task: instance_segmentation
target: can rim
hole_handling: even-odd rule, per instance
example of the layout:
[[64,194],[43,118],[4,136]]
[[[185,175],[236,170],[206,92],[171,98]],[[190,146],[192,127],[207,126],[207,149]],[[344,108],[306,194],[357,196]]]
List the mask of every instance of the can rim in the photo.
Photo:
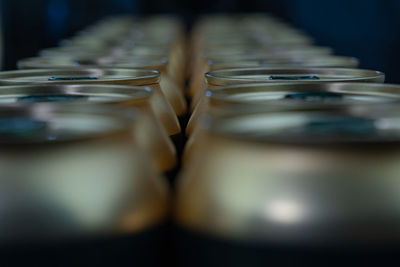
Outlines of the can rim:
[[[95,68],[71,68],[49,69],[20,70],[0,72],[0,86],[4,85],[37,84],[95,84],[119,82],[128,82],[134,85],[146,85],[159,83],[160,79],[160,72],[156,70],[119,68],[111,68],[107,67],[101,68],[97,67]],[[108,78],[96,80],[88,80],[70,81],[62,80],[56,81],[43,80],[43,81],[20,79],[25,77],[46,76],[50,78],[53,76],[62,75],[72,76],[89,75],[104,75],[104,73],[110,73],[111,76],[118,76],[115,78]]]
[[[364,82],[376,82],[383,81],[385,77],[384,73],[379,71],[362,69],[342,68],[293,68],[289,69],[281,68],[270,68],[260,67],[258,68],[234,68],[215,70],[209,72],[205,74],[208,84],[220,86],[242,83],[280,83],[275,80],[271,81],[264,79],[260,79],[238,78],[239,75],[263,75],[267,77],[271,76],[273,74],[284,75],[290,74],[327,75],[334,76],[343,75],[347,75],[347,78],[329,79],[320,79],[312,82],[357,82],[355,81]],[[299,81],[294,81],[290,83],[299,83]],[[229,77],[234,75],[234,78]]]
[[224,57],[229,57],[232,55],[247,56],[249,51],[251,54],[264,55],[268,53],[277,54],[290,54],[288,55],[296,54],[300,54],[304,53],[308,55],[310,54],[317,55],[330,55],[333,53],[333,49],[331,47],[319,46],[289,46],[287,48],[280,46],[264,47],[250,46],[245,47],[235,47],[230,50],[225,48],[220,51],[211,50],[207,50],[202,52],[202,57],[208,58],[213,59],[211,58]]
[[[105,100],[103,101],[74,102],[73,104],[104,104],[102,103],[112,104],[123,103],[133,101],[140,101],[148,99],[153,95],[153,90],[149,87],[144,87],[121,85],[95,84],[84,85],[80,84],[42,84],[34,85],[31,84],[27,85],[20,85],[2,86],[0,92],[0,97],[10,94],[14,97],[18,97],[19,94],[24,95],[58,95],[63,94],[91,96],[100,96],[110,92],[125,97],[121,98],[110,96],[110,101]],[[65,102],[57,102],[57,104],[66,104],[70,105],[73,103]]]
[[337,83],[333,82],[334,83],[295,83],[297,84],[289,83],[262,83],[240,84],[211,88],[206,91],[205,96],[212,101],[217,101],[223,103],[241,104],[252,103],[249,101],[230,97],[230,96],[241,93],[284,92],[303,92],[307,91],[316,92],[324,92],[356,94],[371,96],[383,97],[394,100],[398,98],[400,101],[400,85],[396,84],[366,83],[347,83],[341,82]]
[[247,57],[243,57],[233,61],[234,57],[227,60],[225,59],[208,59],[207,63],[212,70],[227,68],[236,68],[257,67],[274,68],[285,69],[305,67],[310,68],[324,67],[349,68],[355,68],[359,66],[359,61],[356,57],[337,56],[323,55],[325,56],[311,55],[308,56],[304,55],[285,56],[281,57],[280,56],[262,57],[253,57],[250,55]]
[[[168,63],[168,58],[163,56],[158,57],[138,56],[129,57],[130,61],[129,63],[119,63],[117,59],[109,64],[108,63],[90,64],[80,64],[79,61],[80,59],[85,60],[86,58],[82,56],[75,57],[71,57],[67,56],[53,57],[34,57],[22,59],[17,62],[18,69],[48,69],[50,65],[53,68],[116,68],[139,69],[141,68],[158,70],[164,68]],[[113,58],[107,56],[103,58]]]

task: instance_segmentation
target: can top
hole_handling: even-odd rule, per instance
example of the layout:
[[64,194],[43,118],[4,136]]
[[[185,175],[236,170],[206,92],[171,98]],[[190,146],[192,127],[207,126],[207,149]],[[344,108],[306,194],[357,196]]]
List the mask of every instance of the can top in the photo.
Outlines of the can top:
[[360,69],[338,68],[304,68],[282,69],[263,68],[250,68],[224,69],[211,71],[205,74],[208,84],[217,86],[224,85],[248,83],[277,83],[288,82],[292,83],[311,82],[357,82],[383,82],[385,77],[384,73],[377,71]]
[[247,57],[250,55],[256,57],[262,57],[268,55],[321,55],[329,55],[333,53],[333,49],[329,47],[307,46],[291,46],[287,46],[263,47],[257,46],[251,47],[227,47],[211,50],[207,50],[203,52],[203,56],[210,59],[217,58],[229,58],[233,56],[238,57]]
[[273,43],[269,45],[262,45],[255,43],[251,43],[249,44],[233,44],[228,47],[220,47],[216,46],[212,47],[208,46],[204,47],[204,53],[213,53],[217,54],[220,51],[228,51],[225,53],[229,53],[232,51],[246,51],[250,52],[255,51],[287,51],[306,50],[315,48],[319,47],[311,44],[281,43]]
[[302,55],[298,56],[269,56],[259,57],[251,55],[238,57],[234,56],[230,58],[208,59],[207,64],[213,69],[233,68],[258,67],[265,67],[277,69],[307,67],[329,67],[333,68],[337,67],[344,68],[354,68],[359,66],[359,60],[353,57],[335,56],[306,56]]
[[146,85],[158,83],[160,78],[160,74],[157,70],[134,69],[110,68],[67,68],[65,69],[48,69],[28,70],[8,71],[0,72],[0,85],[10,85],[33,84],[46,84],[50,83],[57,84],[94,84],[109,83],[135,85]]
[[396,105],[378,105],[373,108],[368,105],[349,105],[328,109],[308,109],[306,105],[302,108],[292,109],[278,109],[274,111],[270,109],[266,111],[259,110],[252,113],[220,116],[211,121],[207,120],[201,123],[201,127],[205,128],[209,131],[225,138],[231,138],[248,142],[260,142],[266,144],[314,145],[319,145],[342,144],[347,145],[383,143],[400,143],[400,122],[399,117],[400,113]]
[[96,58],[100,58],[109,57],[116,53],[115,52],[116,49],[102,49],[104,50],[96,49],[88,49],[84,47],[81,47],[78,46],[74,47],[59,47],[49,48],[41,50],[38,54],[41,57],[47,57],[51,58],[56,57],[75,57]]
[[229,239],[266,242],[270,245],[277,244],[301,245],[301,248],[343,245],[348,246],[360,245],[375,246],[389,245],[400,240],[398,198],[398,165],[400,138],[400,115],[398,107],[377,112],[367,108],[353,107],[346,110],[270,112],[226,117],[210,122],[207,138],[203,138],[197,146],[201,151],[194,155],[182,183],[178,186],[176,220],[185,227],[205,233]]
[[139,68],[152,69],[157,70],[164,67],[168,63],[168,59],[166,57],[158,56],[131,56],[127,58],[122,59],[111,57],[94,58],[81,56],[82,57],[66,56],[64,57],[38,57],[28,58],[20,60],[17,64],[20,69],[48,69],[49,67],[54,68],[69,68],[73,67],[86,68],[107,67],[112,68]]
[[3,86],[0,91],[0,104],[20,103],[27,104],[33,103],[52,102],[72,104],[83,103],[87,104],[90,103],[108,103],[106,104],[123,103],[133,101],[140,101],[148,99],[152,94],[152,89],[147,87],[141,87],[117,85],[113,85],[91,84],[87,85],[71,84],[41,84],[38,85]]
[[50,57],[68,55],[88,55],[88,54],[92,56],[104,56],[110,54],[112,51],[112,49],[99,49],[101,48],[95,49],[96,48],[88,49],[87,48],[80,46],[68,46],[66,47],[53,47],[44,49],[39,52],[39,56],[45,57],[49,56]]
[[124,45],[122,48],[124,52],[124,55],[129,55],[127,56],[134,55],[132,56],[141,55],[148,55],[167,56],[169,53],[170,47],[164,45],[156,44],[144,44],[146,45],[139,44],[133,41],[125,41]]
[[161,222],[166,214],[167,191],[162,179],[156,175],[147,163],[148,159],[137,144],[135,129],[140,115],[133,109],[125,109],[99,105],[81,106],[41,103],[29,105],[0,105],[0,138],[2,173],[0,180],[2,198],[2,207],[0,227],[1,245],[28,243],[62,242],[66,240],[77,240],[118,236],[143,231]]
[[287,83],[275,84],[260,83],[256,84],[243,84],[211,88],[206,93],[206,97],[212,101],[236,104],[261,104],[270,105],[274,103],[306,105],[315,104],[322,104],[337,105],[363,103],[388,103],[400,100],[400,86],[393,84],[363,83],[296,83],[298,84]]
[[215,49],[215,48],[219,49],[225,46],[228,46],[232,44],[232,47],[239,46],[243,47],[250,46],[255,46],[264,47],[273,46],[286,45],[290,44],[292,45],[296,44],[301,45],[312,45],[314,41],[312,38],[295,36],[291,37],[290,36],[284,37],[278,37],[271,35],[270,37],[263,40],[255,40],[251,38],[237,38],[229,36],[230,35],[219,34],[217,38],[206,38],[204,41],[204,47],[207,49]]
[[50,145],[63,142],[75,142],[96,139],[132,131],[131,127],[138,116],[134,110],[116,109],[101,105],[80,107],[64,105],[61,106],[48,103],[44,103],[27,105],[16,103],[0,106],[0,146],[11,146],[21,144],[25,145],[29,144]]

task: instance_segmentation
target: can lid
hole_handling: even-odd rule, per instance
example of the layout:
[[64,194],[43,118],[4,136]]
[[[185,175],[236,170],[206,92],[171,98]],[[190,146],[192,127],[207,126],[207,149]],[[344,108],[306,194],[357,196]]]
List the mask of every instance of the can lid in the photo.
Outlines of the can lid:
[[[310,145],[361,145],[391,143],[400,143],[400,128],[399,112],[394,106],[390,108],[384,106],[376,113],[367,111],[370,107],[359,105],[361,106],[349,106],[345,108],[330,109],[324,110],[309,110],[305,109],[268,111],[264,112],[260,110],[251,114],[228,115],[223,118],[219,118],[207,126],[211,132],[224,136],[251,142],[258,142],[271,144]],[[202,127],[205,127],[204,121]]]
[[72,103],[76,104],[81,103],[85,104],[92,103],[100,104],[102,103],[107,104],[122,103],[134,101],[140,101],[148,99],[152,94],[152,89],[147,87],[141,87],[117,85],[112,85],[92,84],[88,85],[60,84],[40,84],[38,85],[4,86],[0,92],[0,104],[21,103],[27,104],[28,103],[53,102],[70,104]]
[[347,110],[268,112],[220,118],[210,122],[207,135],[197,145],[198,152],[193,157],[177,192],[176,220],[185,228],[229,240],[247,241],[256,244],[263,242],[271,246],[288,245],[296,249],[319,248],[357,248],[390,246],[400,241],[399,222],[399,208],[398,165],[400,138],[400,113],[397,105],[379,112],[368,107],[353,106]]
[[113,49],[87,48],[80,46],[70,46],[68,47],[57,47],[47,48],[40,51],[39,54],[42,57],[53,57],[76,56],[82,56],[99,57],[103,57],[111,54]]
[[229,58],[217,59],[211,59],[207,61],[208,65],[213,69],[231,68],[250,67],[265,67],[278,69],[308,67],[329,67],[333,68],[337,67],[344,68],[353,68],[359,66],[359,61],[355,58],[351,57],[333,56],[271,56],[270,57],[254,56],[248,55],[250,56],[237,57],[233,56]]
[[325,55],[325,56],[333,53],[332,48],[328,47],[308,46],[286,45],[287,46],[281,45],[283,46],[261,47],[257,46],[235,47],[228,47],[217,49],[211,50],[207,50],[203,52],[203,56],[210,59],[217,59],[235,57],[248,57],[249,55],[260,58],[264,57],[267,55],[282,56],[295,55],[299,56],[310,55],[318,55],[320,56]]
[[33,84],[78,84],[94,84],[111,83],[129,85],[146,85],[158,83],[160,78],[160,74],[157,70],[134,69],[112,68],[61,68],[59,69],[47,69],[29,70],[7,71],[0,73],[0,85],[10,85]]
[[235,33],[231,34],[222,32],[217,32],[214,37],[209,35],[205,38],[204,42],[206,47],[221,47],[230,45],[234,46],[238,46],[257,45],[261,47],[266,46],[270,46],[284,44],[284,45],[288,44],[311,45],[314,41],[313,39],[307,36],[300,35],[296,34],[288,34],[277,32],[267,34],[261,37],[255,38],[252,36],[247,36],[242,33],[239,34]]
[[66,56],[62,57],[37,57],[24,59],[20,60],[17,64],[20,69],[48,69],[49,67],[54,68],[70,68],[74,67],[87,68],[99,68],[103,67],[116,68],[128,68],[130,69],[141,68],[158,70],[163,67],[168,63],[168,59],[166,57],[144,56],[131,56],[126,59],[121,59],[110,57],[95,58],[80,56]]
[[136,145],[135,128],[139,118],[136,110],[97,105],[82,107],[39,103],[41,104],[0,106],[0,146],[2,150],[2,176],[0,180],[2,199],[0,241],[1,246],[10,245],[63,242],[100,238],[107,238],[139,232],[149,228],[161,222],[166,215],[167,191],[163,182],[146,163],[148,159]]
[[282,69],[263,68],[248,68],[228,69],[214,70],[205,74],[208,84],[215,85],[225,85],[245,83],[274,83],[289,82],[297,83],[314,81],[319,82],[383,82],[385,77],[384,73],[377,71],[360,69],[338,68],[304,68]]
[[46,103],[27,105],[17,104],[0,106],[0,146],[28,145],[29,144],[49,145],[62,142],[83,141],[118,134],[132,130],[133,124],[137,116],[135,110],[111,109],[110,107],[98,105],[89,107],[62,106]]
[[258,84],[243,84],[212,88],[206,92],[206,97],[211,101],[217,103],[247,104],[258,105],[284,104],[290,106],[300,105],[300,107],[306,105],[317,105],[321,104],[338,105],[364,103],[386,103],[400,101],[400,86],[392,84],[360,83],[300,83],[294,84],[290,83],[272,84],[260,83]]

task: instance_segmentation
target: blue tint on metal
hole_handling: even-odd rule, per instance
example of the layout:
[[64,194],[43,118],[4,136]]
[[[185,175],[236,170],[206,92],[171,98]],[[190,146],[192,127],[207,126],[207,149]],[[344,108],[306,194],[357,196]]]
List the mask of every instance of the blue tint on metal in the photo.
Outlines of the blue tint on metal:
[[26,103],[43,102],[64,102],[83,101],[87,101],[89,97],[82,95],[29,95],[31,96],[27,96],[19,97],[17,101],[20,102]]
[[47,80],[50,81],[79,81],[92,80],[96,80],[99,78],[95,77],[57,77],[59,78],[55,77],[51,77]]
[[293,93],[285,95],[284,99],[294,100],[298,100],[310,102],[324,102],[339,101],[343,99],[343,94],[330,92],[304,92],[300,93]]
[[38,133],[42,133],[46,128],[46,122],[36,120],[28,118],[0,118],[0,137],[24,137],[31,136]]
[[306,124],[304,130],[306,134],[317,135],[335,135],[339,134],[352,135],[369,135],[374,133],[376,129],[374,124],[374,120],[369,119],[357,118],[337,118],[333,119],[329,119],[318,121],[313,121]]

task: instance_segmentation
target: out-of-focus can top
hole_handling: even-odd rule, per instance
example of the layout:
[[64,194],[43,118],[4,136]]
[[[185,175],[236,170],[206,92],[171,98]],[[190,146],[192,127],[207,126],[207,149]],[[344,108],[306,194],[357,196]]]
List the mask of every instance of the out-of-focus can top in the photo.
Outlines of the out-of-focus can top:
[[283,57],[275,56],[277,57],[272,56],[270,57],[266,56],[262,57],[255,56],[249,55],[251,56],[242,56],[238,57],[232,56],[231,58],[217,59],[211,59],[207,60],[207,64],[209,65],[211,69],[235,68],[258,67],[265,67],[279,69],[288,68],[311,67],[329,67],[333,68],[337,67],[344,68],[353,68],[358,67],[359,63],[357,59],[352,57],[334,56],[281,56]]
[[266,242],[271,245],[318,246],[344,245],[349,246],[357,245],[375,246],[396,244],[400,241],[399,222],[399,164],[400,154],[399,109],[396,105],[371,110],[369,106],[349,106],[330,110],[290,111],[264,112],[205,120],[201,126],[207,134],[200,142],[199,149],[188,164],[178,187],[176,214],[176,219],[183,227],[196,231],[229,239]]
[[163,181],[147,167],[146,158],[136,144],[135,129],[139,114],[131,110],[97,105],[90,106],[58,105],[46,103],[25,104],[0,105],[0,120],[1,172],[0,187],[2,198],[0,243],[5,244],[29,241],[44,242],[48,240],[77,239],[88,237],[106,237],[130,234],[150,228],[162,221],[166,212],[167,191]]
[[66,56],[64,57],[39,57],[29,58],[18,61],[18,68],[23,69],[38,69],[59,68],[69,68],[73,67],[90,68],[102,67],[123,68],[130,68],[134,69],[141,68],[157,70],[164,67],[168,64],[168,60],[166,57],[152,56],[132,56],[128,58],[123,59],[118,59],[111,57],[101,57],[97,58],[85,57],[70,57]]

